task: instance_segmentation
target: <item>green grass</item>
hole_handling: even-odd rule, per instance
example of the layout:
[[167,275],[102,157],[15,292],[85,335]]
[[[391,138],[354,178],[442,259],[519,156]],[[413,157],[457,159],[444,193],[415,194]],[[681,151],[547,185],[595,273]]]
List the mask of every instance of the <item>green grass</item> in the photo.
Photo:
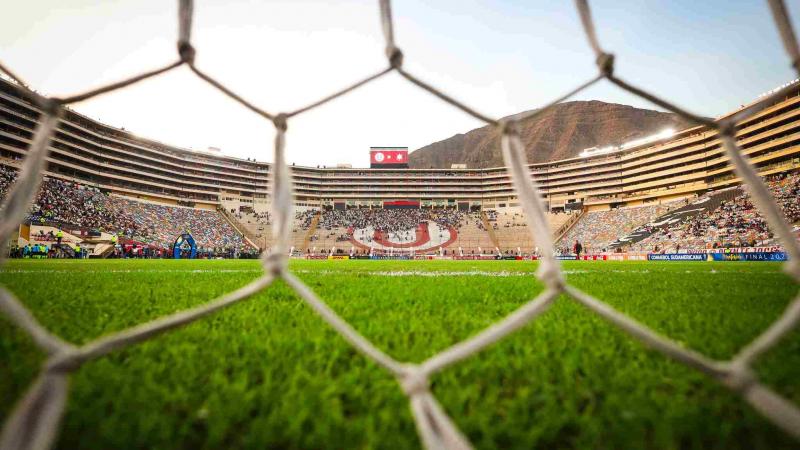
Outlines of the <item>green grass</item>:
[[[184,328],[85,364],[72,376],[68,404],[58,443],[62,449],[134,448],[369,448],[400,449],[420,447],[407,400],[392,376],[357,353],[310,310],[285,284],[279,282],[263,293]],[[600,448],[774,449],[800,446],[759,415],[738,396],[707,377],[646,348],[567,297],[562,297],[540,318],[491,348],[434,376],[431,389],[452,418],[478,448]],[[292,261],[291,269],[361,333],[395,358],[416,363],[478,332],[534,297],[543,288],[531,275],[536,263],[517,261]],[[716,358],[728,358],[777,318],[799,288],[772,263],[702,263],[564,262],[569,282],[688,347]],[[0,271],[0,283],[10,288],[48,329],[71,342],[79,343],[202,303],[254,280],[262,272],[256,261],[91,261],[12,261]],[[0,418],[5,418],[38,371],[45,357],[22,332],[0,317]],[[800,332],[795,331],[756,364],[762,381],[800,405]],[[387,276],[392,271],[425,273]]]

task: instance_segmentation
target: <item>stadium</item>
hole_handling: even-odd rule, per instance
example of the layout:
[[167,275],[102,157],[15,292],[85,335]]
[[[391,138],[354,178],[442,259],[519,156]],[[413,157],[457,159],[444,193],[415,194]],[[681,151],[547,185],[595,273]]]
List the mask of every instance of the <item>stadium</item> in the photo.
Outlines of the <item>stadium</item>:
[[[112,253],[111,234],[120,235],[123,249],[152,247],[171,256],[174,240],[187,228],[196,234],[201,253],[226,255],[271,249],[274,241],[270,224],[270,164],[195,152],[142,139],[68,111],[54,137],[43,192],[16,245],[21,248],[31,242],[45,243],[52,252],[56,231],[61,229],[68,244],[82,243],[87,257],[107,257]],[[700,253],[712,248],[773,247],[778,244],[749,204],[714,129],[695,127],[645,139],[624,148],[606,150],[578,158],[528,165],[530,175],[540,183],[551,231],[566,257],[576,239],[582,243],[586,254],[627,258],[649,252],[674,253],[682,241],[684,250]],[[396,253],[398,257],[437,255],[494,257],[498,255],[535,256],[537,248],[506,169],[411,169],[382,164],[383,168],[336,168],[290,167],[294,183],[292,249],[294,255],[312,257],[339,255]],[[800,160],[800,83],[793,81],[763,111],[737,124],[737,142],[783,204],[788,219],[795,224],[800,218],[797,195]],[[29,146],[41,114],[24,88],[3,80],[1,97],[3,193],[14,179]],[[389,220],[409,222],[396,232],[414,230],[424,219],[437,225],[437,233],[425,231],[425,243],[403,242],[366,242]],[[708,231],[704,224],[687,224],[687,217],[716,212],[729,228]],[[674,215],[681,218],[653,231],[653,226]],[[686,240],[684,227],[705,227]],[[88,199],[98,204],[90,210],[78,209]],[[741,215],[753,223],[738,224],[731,218]],[[46,197],[57,192],[67,195],[61,199]],[[638,227],[648,228],[632,237],[628,236]],[[62,244],[64,251],[72,256],[70,245]],[[110,209],[118,215],[101,217]]]
[[[489,119],[406,72],[394,39],[389,1],[379,1],[389,67],[303,109],[278,115],[261,110],[195,67],[191,33],[192,1],[179,1],[179,62],[107,87],[66,98],[44,96],[0,64],[0,236],[4,243],[0,284],[0,418],[4,421],[0,450],[60,448],[730,448],[798,448],[800,436],[800,302],[798,294],[800,243],[800,79],[792,80],[713,119],[696,116],[615,77],[612,56],[600,48],[586,1],[575,2],[600,71],[585,87],[603,78],[687,120],[690,125],[593,145],[568,158],[528,163],[520,139],[522,117]],[[408,147],[369,147],[370,167],[287,164],[283,139],[294,116],[346,94],[392,71],[495,129],[505,166],[474,167],[460,160],[441,168],[412,167]],[[273,160],[232,156],[162,143],[89,117],[70,105],[182,66],[276,126]],[[769,2],[792,62],[800,61],[797,41],[782,1]],[[565,97],[524,117],[541,115]]]

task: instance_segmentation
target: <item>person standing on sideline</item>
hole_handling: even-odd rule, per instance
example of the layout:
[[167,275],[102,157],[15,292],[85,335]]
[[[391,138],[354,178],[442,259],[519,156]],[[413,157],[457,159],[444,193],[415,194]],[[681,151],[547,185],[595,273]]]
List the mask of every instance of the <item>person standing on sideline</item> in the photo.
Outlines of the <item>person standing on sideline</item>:
[[577,240],[576,239],[573,250],[576,255],[577,258],[580,258],[580,256],[583,250],[583,247],[581,243]]

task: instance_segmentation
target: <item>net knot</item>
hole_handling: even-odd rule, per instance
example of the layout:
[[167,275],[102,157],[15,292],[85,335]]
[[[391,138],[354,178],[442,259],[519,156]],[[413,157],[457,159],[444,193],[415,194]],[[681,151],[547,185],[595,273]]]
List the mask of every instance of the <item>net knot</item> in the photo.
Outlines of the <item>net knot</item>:
[[83,362],[82,355],[78,349],[70,348],[59,352],[46,360],[44,370],[50,373],[68,373],[72,372],[81,366]]
[[731,120],[725,119],[717,123],[719,135],[723,136],[734,137],[736,129],[735,123]]
[[430,384],[426,373],[424,373],[418,366],[410,365],[405,368],[404,372],[400,375],[399,380],[401,387],[407,396],[412,397],[416,395],[428,392]]
[[402,68],[404,55],[400,49],[394,46],[389,46],[386,50],[386,54],[392,68],[397,69]]
[[193,65],[195,60],[196,52],[193,46],[187,41],[178,41],[178,51],[181,61],[190,65]]
[[52,116],[57,115],[62,103],[61,99],[57,98],[50,98],[42,96],[36,96],[35,102],[45,114]]
[[518,135],[518,122],[512,119],[505,118],[498,121],[498,130],[501,135]]
[[596,64],[601,72],[605,77],[609,77],[613,76],[614,66],[614,55],[610,53],[601,53],[596,60]]
[[263,260],[263,267],[269,272],[275,276],[279,276],[284,271],[288,264],[288,256],[281,252],[273,251],[266,256]]
[[542,262],[537,273],[539,280],[543,282],[548,289],[554,290],[559,292],[564,290],[564,280],[560,271],[556,263],[550,261],[546,259],[542,261]]
[[288,127],[288,118],[287,114],[283,113],[278,113],[273,119],[273,123],[276,128],[282,131],[286,131]]
[[757,379],[754,373],[747,367],[743,365],[732,364],[727,369],[723,381],[726,386],[735,391],[741,393],[747,392],[751,387],[757,383]]

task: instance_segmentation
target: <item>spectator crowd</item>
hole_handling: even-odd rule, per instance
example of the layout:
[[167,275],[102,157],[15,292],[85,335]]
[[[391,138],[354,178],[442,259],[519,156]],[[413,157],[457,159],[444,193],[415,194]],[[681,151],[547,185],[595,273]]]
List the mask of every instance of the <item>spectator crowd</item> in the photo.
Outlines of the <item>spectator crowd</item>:
[[[658,252],[674,252],[720,248],[770,246],[778,243],[763,217],[754,206],[746,189],[739,186],[736,196],[730,200],[724,201],[715,209],[705,214],[698,214],[671,225],[656,230],[649,236],[632,247],[632,250]],[[793,224],[800,222],[800,173],[778,175],[767,179],[767,185],[773,197],[783,211],[788,221]]]
[[583,251],[587,253],[607,252],[611,243],[640,226],[655,219],[669,210],[670,204],[661,204],[627,208],[618,208],[605,211],[593,211],[585,213],[561,239],[557,245],[557,250],[563,254],[569,254],[573,252],[573,248],[576,241],[582,243]]
[[[243,238],[219,212],[215,211],[147,203],[109,195],[94,187],[45,176],[27,219],[33,224],[73,227],[114,234],[121,238],[164,249],[170,248],[181,233],[190,231],[200,249],[220,254],[246,250],[249,246]],[[16,170],[7,166],[0,165],[0,199],[5,199],[9,189],[16,177]],[[267,215],[261,220],[269,220]]]
[[[219,211],[154,204],[110,195],[96,188],[46,176],[27,219],[32,223],[59,226],[65,225],[115,234],[121,238],[163,249],[170,248],[178,235],[189,231],[200,249],[219,254],[242,251],[250,247],[243,237]],[[723,201],[713,210],[686,217],[678,222],[652,228],[650,235],[628,249],[636,251],[673,252],[721,247],[765,246],[777,243],[764,219],[751,202],[746,187],[739,187],[732,199]],[[423,222],[437,223],[440,227],[459,229],[467,223],[485,231],[480,214],[450,209],[377,209],[325,210],[320,216],[316,229],[337,242],[350,240],[352,230],[366,228],[411,239],[412,231]],[[585,213],[562,238],[557,247],[562,253],[572,253],[575,242],[580,242],[586,254],[610,251],[610,244],[639,227],[645,226],[674,207],[683,206],[681,202]],[[800,223],[800,173],[774,175],[766,180],[770,191],[791,223]],[[16,169],[0,164],[0,199],[5,198],[16,176]],[[294,231],[308,230],[319,210],[305,210],[295,214]],[[268,213],[258,214],[251,212],[245,218],[261,225],[269,225],[272,219]],[[524,216],[505,219],[500,228],[525,227]],[[489,225],[497,231],[500,216],[490,209],[486,214]],[[234,211],[234,216],[242,221],[245,217]],[[310,240],[320,239],[316,233]]]
[[[357,230],[370,228],[383,233],[400,242],[412,242],[415,235],[414,231],[420,223],[435,223],[444,228],[460,229],[466,220],[475,220],[479,223],[481,218],[475,213],[470,213],[453,209],[388,209],[376,208],[369,209],[327,210],[323,211],[317,224],[316,233],[310,237],[309,242],[321,241],[345,242],[350,240],[353,232]],[[294,232],[310,229],[314,218],[319,214],[319,210],[306,210],[296,213],[295,217]],[[366,242],[371,242],[371,236],[367,236],[362,233],[359,237]]]
[[449,227],[458,228],[464,216],[464,212],[453,209],[352,209],[348,210],[335,210],[325,211],[320,220],[317,227],[327,230],[344,227],[351,227],[356,229],[372,227],[377,231],[388,233],[396,233],[414,229],[422,222],[433,222],[443,227]]
[[176,207],[147,203],[121,198],[114,198],[115,205],[130,215],[135,225],[135,231],[130,238],[164,248],[169,248],[174,242],[176,237],[187,231],[192,235],[198,247],[205,249],[214,249],[217,253],[221,253],[228,249],[242,249],[246,247],[244,239],[219,212],[211,210],[205,210],[183,207]]

